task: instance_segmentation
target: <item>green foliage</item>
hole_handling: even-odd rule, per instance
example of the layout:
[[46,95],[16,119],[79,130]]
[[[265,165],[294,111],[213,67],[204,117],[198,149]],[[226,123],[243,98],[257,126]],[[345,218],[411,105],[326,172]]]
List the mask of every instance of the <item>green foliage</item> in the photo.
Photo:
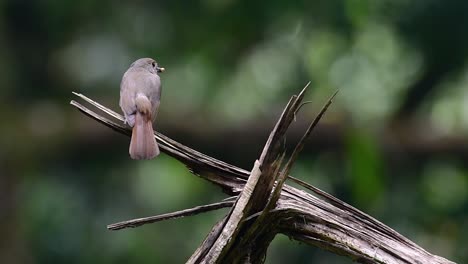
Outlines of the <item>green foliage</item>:
[[[468,242],[468,229],[466,153],[468,122],[468,99],[466,59],[468,55],[468,26],[468,1],[367,1],[353,0],[331,1],[235,1],[231,0],[177,1],[2,1],[0,7],[0,140],[0,255],[6,263],[178,263],[187,259],[224,211],[123,231],[111,232],[104,229],[108,223],[178,210],[224,198],[217,188],[190,174],[180,163],[165,155],[148,162],[131,161],[127,154],[129,140],[89,120],[68,105],[72,91],[81,92],[118,111],[119,83],[123,73],[133,60],[140,57],[153,57],[168,70],[163,74],[163,96],[156,129],[189,146],[225,161],[250,169],[282,108],[292,94],[297,93],[309,79],[313,82],[307,100],[313,101],[301,110],[297,120],[311,119],[322,104],[336,89],[341,89],[337,99],[302,154],[292,174],[320,187],[388,224],[431,252],[461,263],[468,262],[465,246]],[[310,247],[300,246],[281,237],[271,246],[267,260],[272,264],[286,261],[347,263],[351,261]],[[292,132],[286,143],[291,148],[297,136]]]
[[369,135],[365,135],[354,132],[349,132],[347,140],[347,149],[346,156],[348,160],[350,186],[353,199],[359,208],[370,208],[381,206],[381,201],[385,192],[385,186],[384,179],[386,175],[382,164],[382,160],[379,155],[379,151]]

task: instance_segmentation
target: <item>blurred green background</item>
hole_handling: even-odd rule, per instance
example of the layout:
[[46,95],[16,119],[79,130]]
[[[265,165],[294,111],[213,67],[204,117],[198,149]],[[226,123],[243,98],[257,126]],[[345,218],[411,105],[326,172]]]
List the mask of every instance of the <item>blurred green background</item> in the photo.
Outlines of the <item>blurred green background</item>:
[[[340,94],[309,141],[293,171],[293,175],[313,184],[377,218],[431,252],[461,263],[468,263],[468,98],[468,0],[404,0],[258,1],[213,0],[191,1],[122,1],[9,0],[0,2],[0,233],[0,263],[181,263],[187,259],[226,210],[114,232],[107,231],[106,225],[117,221],[169,212],[219,200],[225,197],[216,187],[192,175],[179,163],[164,154],[152,161],[131,161],[128,156],[129,139],[87,118],[69,105],[74,90],[120,112],[118,105],[120,79],[127,68],[138,57],[152,57],[168,70],[162,75],[163,97],[156,128],[171,138],[207,154],[247,169],[251,168],[289,97],[311,80],[312,84],[306,99],[314,102],[304,107],[288,136],[287,147],[294,146],[307,124],[335,90],[340,88]],[[349,259],[292,241],[280,234],[268,250],[267,263],[351,263]]]

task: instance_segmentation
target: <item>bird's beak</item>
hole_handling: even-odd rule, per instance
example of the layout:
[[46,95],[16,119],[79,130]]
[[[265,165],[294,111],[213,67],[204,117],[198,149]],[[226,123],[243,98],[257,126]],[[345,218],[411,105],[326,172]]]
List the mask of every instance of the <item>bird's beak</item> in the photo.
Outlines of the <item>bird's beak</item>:
[[156,69],[158,73],[160,72],[164,72],[165,70],[165,68],[161,67],[157,67]]

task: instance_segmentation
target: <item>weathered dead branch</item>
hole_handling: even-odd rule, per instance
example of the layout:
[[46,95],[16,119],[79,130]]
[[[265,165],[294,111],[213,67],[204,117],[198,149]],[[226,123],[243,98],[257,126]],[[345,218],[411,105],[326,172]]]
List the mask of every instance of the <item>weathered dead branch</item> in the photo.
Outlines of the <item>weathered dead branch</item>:
[[[201,245],[193,254],[187,263],[262,263],[269,244],[277,233],[282,233],[293,239],[339,254],[344,255],[363,263],[454,263],[441,257],[431,254],[395,231],[366,214],[323,191],[304,182],[289,176],[289,172],[306,139],[316,125],[330,103],[331,99],[311,124],[286,163],[282,167],[285,156],[283,148],[284,136],[300,105],[307,86],[298,95],[292,97],[272,132],[259,159],[254,164],[253,169],[249,172],[203,154],[187,147],[159,133],[155,133],[162,151],[184,163],[192,173],[221,187],[224,192],[237,198],[213,204],[157,216],[127,221],[107,226],[111,229],[118,229],[186,216],[227,206],[232,206],[228,214],[214,226]],[[122,122],[117,123],[92,111],[73,100],[71,104],[90,117],[122,134],[130,135],[131,130],[123,125],[122,116],[82,95],[74,93],[79,97],[108,115]],[[312,194],[283,183],[287,178],[294,181],[313,193]]]

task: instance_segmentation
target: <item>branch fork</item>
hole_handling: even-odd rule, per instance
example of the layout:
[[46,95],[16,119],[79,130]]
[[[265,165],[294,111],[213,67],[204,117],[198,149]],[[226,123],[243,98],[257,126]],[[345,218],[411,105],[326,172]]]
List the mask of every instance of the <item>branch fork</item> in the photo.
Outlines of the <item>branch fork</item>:
[[[454,263],[443,258],[430,253],[379,221],[327,193],[303,181],[289,176],[289,172],[308,138],[332,102],[336,92],[330,98],[316,117],[311,123],[287,160],[284,148],[285,134],[303,104],[302,101],[309,85],[308,83],[298,95],[292,96],[271,133],[259,158],[254,163],[251,171],[247,171],[201,153],[156,132],[155,136],[162,151],[183,163],[193,174],[217,185],[231,197],[220,202],[155,216],[135,219],[108,225],[108,229],[116,230],[188,216],[227,207],[231,210],[215,225],[202,243],[186,263],[263,263],[269,245],[277,233],[285,234],[292,239],[342,255],[362,263]],[[108,116],[102,116],[72,99],[71,104],[83,113],[101,123],[122,134],[130,136],[132,131],[123,124],[123,116],[78,93],[73,93]],[[305,190],[298,189],[285,183],[288,179],[302,186]],[[119,123],[108,118],[116,119]]]

